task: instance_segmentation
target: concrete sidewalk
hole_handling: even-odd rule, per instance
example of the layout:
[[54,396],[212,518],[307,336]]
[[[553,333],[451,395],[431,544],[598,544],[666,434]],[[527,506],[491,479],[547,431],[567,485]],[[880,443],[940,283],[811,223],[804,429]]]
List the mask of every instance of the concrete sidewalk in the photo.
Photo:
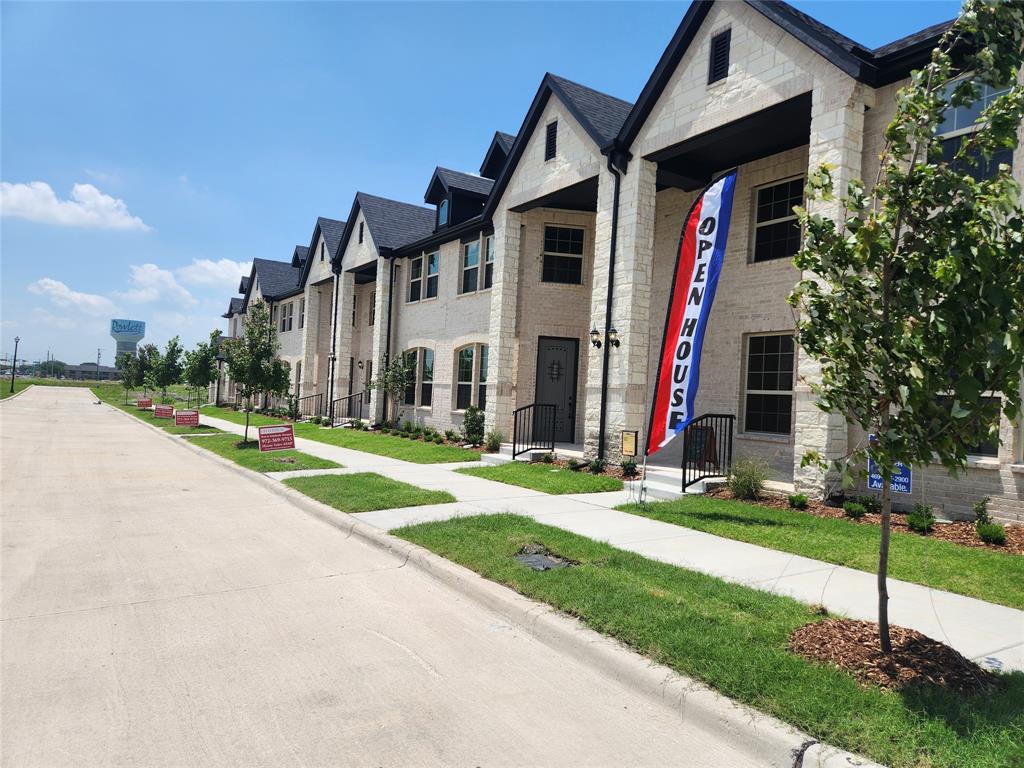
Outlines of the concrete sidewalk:
[[[371,471],[425,488],[446,490],[455,496],[458,503],[385,510],[356,514],[357,518],[385,530],[422,522],[501,512],[519,514],[640,555],[766,591],[787,595],[806,603],[825,605],[830,611],[858,619],[875,620],[878,614],[875,575],[618,511],[611,508],[628,500],[628,491],[557,496],[460,474],[452,470],[473,464],[421,465],[297,438],[297,449],[339,462],[349,471]],[[1004,670],[1024,670],[1024,611],[1002,606],[890,578],[890,621],[922,632],[947,644],[987,667]],[[202,415],[202,422],[239,435],[244,428],[231,422]],[[320,474],[313,472],[280,474]]]

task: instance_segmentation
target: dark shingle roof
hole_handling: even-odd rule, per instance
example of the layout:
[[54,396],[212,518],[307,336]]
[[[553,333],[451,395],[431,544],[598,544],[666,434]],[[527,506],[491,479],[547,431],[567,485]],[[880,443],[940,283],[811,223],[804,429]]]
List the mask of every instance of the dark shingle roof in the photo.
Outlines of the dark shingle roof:
[[308,248],[297,244],[294,249],[291,263],[293,267],[301,267],[304,263],[308,254]]
[[241,279],[238,291],[241,294],[245,294],[248,289],[250,277],[247,275],[243,275]]
[[556,75],[547,74],[553,88],[570,109],[599,146],[604,146],[615,138],[633,106],[630,102],[605,94]]
[[244,304],[244,299],[241,297],[232,297],[229,303],[229,307],[226,313],[221,316],[227,318],[239,313],[242,311]]
[[948,20],[931,26],[885,45],[875,48],[872,52],[875,57],[879,58],[900,52],[907,48],[933,39],[940,36],[953,24],[955,20]]
[[434,209],[379,197],[360,192],[356,196],[356,200],[364,216],[374,242],[378,249],[385,248],[393,249],[427,236],[433,232],[435,224],[435,213]]
[[345,227],[345,222],[324,217],[318,217],[317,221],[320,231],[324,238],[328,254],[332,258],[336,255]]
[[514,143],[516,136],[505,132],[497,131],[495,134],[495,138],[504,150],[506,153],[511,150],[512,144]]
[[435,173],[447,187],[487,196],[493,185],[493,180],[478,175],[437,167]]
[[288,295],[298,289],[300,276],[302,271],[300,267],[293,267],[291,263],[257,258],[253,262],[255,273],[261,294],[265,299],[272,300],[280,296]]

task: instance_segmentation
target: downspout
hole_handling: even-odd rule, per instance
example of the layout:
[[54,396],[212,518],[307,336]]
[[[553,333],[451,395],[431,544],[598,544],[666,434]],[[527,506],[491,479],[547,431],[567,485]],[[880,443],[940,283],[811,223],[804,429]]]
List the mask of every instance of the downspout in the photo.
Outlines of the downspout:
[[333,399],[336,364],[337,313],[339,285],[339,272],[334,271],[334,283],[332,301],[331,346],[329,361],[329,372],[327,392],[327,408],[330,421],[332,428],[334,424]]
[[[386,332],[385,345],[382,363],[385,367],[389,364],[392,327],[392,313],[394,286],[396,268],[394,256],[389,253],[384,257],[389,260],[390,264],[389,271],[389,288],[387,296],[388,303],[386,313],[387,317],[386,322]],[[385,394],[382,412],[382,421],[387,421],[388,413],[388,404],[386,395]]]
[[612,311],[617,243],[617,232],[621,176],[619,171],[615,166],[614,161],[615,149],[608,153],[607,167],[614,179],[612,216],[606,305],[600,399],[600,412],[597,459],[603,461],[605,453],[605,438],[607,419],[607,394],[609,370],[609,360],[611,345],[608,340],[612,324]]

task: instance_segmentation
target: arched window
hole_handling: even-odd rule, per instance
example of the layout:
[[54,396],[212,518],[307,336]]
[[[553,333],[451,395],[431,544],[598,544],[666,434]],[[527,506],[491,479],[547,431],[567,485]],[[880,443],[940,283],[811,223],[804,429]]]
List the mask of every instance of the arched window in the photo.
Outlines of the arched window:
[[464,410],[472,405],[485,409],[486,402],[488,346],[484,344],[470,344],[455,351],[455,410]]
[[434,362],[435,358],[433,350],[428,348],[415,348],[404,351],[403,357],[412,374],[405,392],[404,405],[423,407],[432,407],[432,394],[434,375]]
[[438,210],[438,225],[441,226],[448,224],[449,212],[449,200],[445,199],[440,204]]

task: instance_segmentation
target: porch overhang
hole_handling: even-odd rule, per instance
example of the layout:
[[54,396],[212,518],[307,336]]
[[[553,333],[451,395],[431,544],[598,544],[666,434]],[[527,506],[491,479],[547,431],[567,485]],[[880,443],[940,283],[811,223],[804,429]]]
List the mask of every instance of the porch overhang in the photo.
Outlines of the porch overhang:
[[521,213],[537,208],[550,208],[590,212],[596,212],[597,208],[598,186],[598,177],[595,176],[577,183],[511,208],[513,212]]
[[375,260],[348,270],[347,271],[353,273],[355,277],[355,283],[359,285],[371,283],[376,281],[377,271],[377,261]]
[[700,189],[709,183],[716,174],[756,159],[808,144],[810,139],[811,93],[808,92],[648,155],[645,159],[658,163],[657,180],[658,189],[679,188],[688,191]]

